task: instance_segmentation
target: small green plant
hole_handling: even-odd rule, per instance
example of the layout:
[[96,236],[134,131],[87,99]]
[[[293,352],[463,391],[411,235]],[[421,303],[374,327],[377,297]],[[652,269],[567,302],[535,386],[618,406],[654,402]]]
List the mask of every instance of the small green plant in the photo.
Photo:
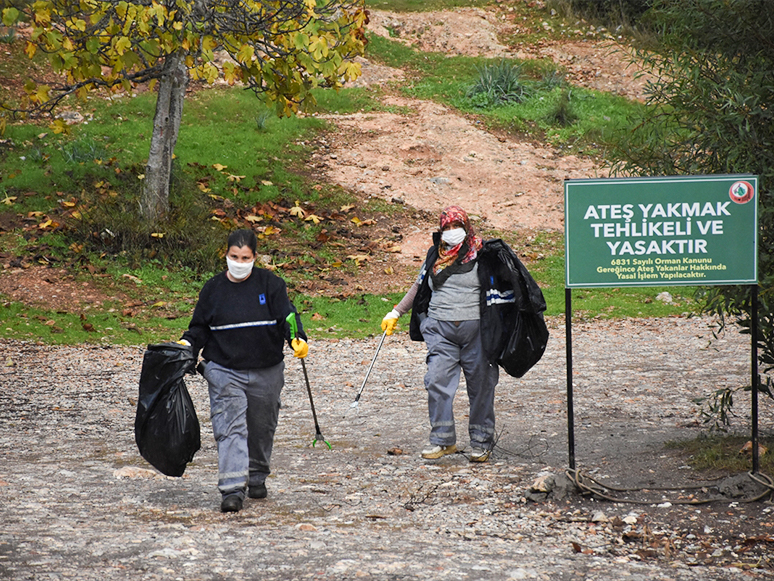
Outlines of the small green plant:
[[5,44],[11,44],[15,41],[16,37],[16,33],[15,28],[11,27],[0,26],[0,43]]
[[395,27],[391,26],[386,26],[388,33],[391,38],[396,38],[400,37],[400,33]]
[[550,92],[556,88],[565,86],[567,83],[564,73],[557,70],[549,71],[542,74],[541,79],[537,84],[537,88],[543,91]]
[[566,87],[561,92],[560,96],[555,106],[547,113],[546,118],[547,122],[552,125],[557,125],[561,127],[567,127],[571,125],[578,119],[578,115],[574,111],[571,98],[572,94],[572,90]]
[[530,95],[531,91],[530,83],[522,79],[520,65],[514,65],[504,60],[494,64],[477,67],[478,78],[474,85],[470,88],[467,95],[475,105],[482,108],[496,106],[505,103],[521,103]]
[[[732,410],[734,402],[734,397],[739,391],[750,392],[752,386],[727,387],[715,390],[707,395],[696,398],[692,401],[699,407],[699,412],[702,422],[712,431],[726,431],[731,424],[731,420],[733,416]],[[767,377],[764,382],[759,383],[758,388],[759,395],[764,395],[770,398],[774,398],[774,391],[772,391],[772,379]]]
[[256,118],[257,129],[260,131],[267,131],[267,121],[274,116],[272,112],[268,110],[262,110]]
[[61,152],[66,164],[77,164],[91,162],[97,159],[104,159],[108,157],[106,148],[104,143],[98,142],[94,137],[84,136],[76,140],[67,143],[62,147]]

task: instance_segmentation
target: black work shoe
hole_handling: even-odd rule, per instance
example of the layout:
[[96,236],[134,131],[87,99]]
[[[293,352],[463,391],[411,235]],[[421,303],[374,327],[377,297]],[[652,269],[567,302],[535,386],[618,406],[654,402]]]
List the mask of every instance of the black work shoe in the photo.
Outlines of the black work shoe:
[[221,512],[227,513],[228,512],[238,512],[242,509],[243,505],[243,501],[241,497],[237,494],[233,494],[223,497],[221,504]]
[[248,497],[255,499],[262,499],[267,497],[267,489],[264,483],[253,485],[249,486],[248,491]]

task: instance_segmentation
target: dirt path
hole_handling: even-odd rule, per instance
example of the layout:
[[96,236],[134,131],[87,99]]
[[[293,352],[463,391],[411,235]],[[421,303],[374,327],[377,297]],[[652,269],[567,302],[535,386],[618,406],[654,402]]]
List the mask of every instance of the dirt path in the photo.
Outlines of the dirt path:
[[[549,348],[537,367],[521,380],[502,375],[495,402],[499,440],[491,461],[472,465],[463,453],[428,462],[418,455],[428,435],[426,396],[422,383],[425,349],[401,332],[386,341],[357,409],[350,408],[378,341],[311,341],[307,366],[321,429],[333,449],[310,445],[315,433],[300,364],[289,356],[266,501],[248,501],[240,514],[224,515],[218,511],[217,458],[210,420],[206,383],[199,375],[186,378],[202,427],[202,447],[182,478],[164,478],[138,456],[132,429],[143,348],[55,347],[1,340],[0,440],[4,467],[0,475],[0,578],[105,580],[302,580],[529,580],[735,581],[772,578],[771,529],[774,517],[770,503],[741,503],[741,496],[704,506],[673,506],[667,499],[717,495],[716,489],[650,493],[646,505],[600,502],[572,493],[562,500],[527,501],[532,485],[539,476],[562,474],[567,464],[566,409],[564,399],[564,339],[562,326],[552,326]],[[667,439],[696,437],[700,430],[691,398],[711,381],[742,382],[748,374],[745,337],[735,332],[707,350],[709,330],[703,318],[593,322],[576,327],[576,437],[578,466],[602,482],[619,487],[700,485],[713,477],[690,470],[679,453],[662,447]],[[468,446],[466,390],[461,387],[454,403],[459,446]],[[772,409],[765,405],[762,417],[770,426]]]
[[[607,176],[607,171],[593,159],[563,154],[548,145],[490,134],[474,122],[437,103],[388,95],[384,105],[403,108],[407,113],[363,113],[329,117],[340,130],[334,133],[330,151],[314,159],[329,180],[358,193],[412,206],[434,215],[451,203],[462,205],[482,223],[498,229],[560,230],[563,226],[563,179]],[[370,31],[422,50],[491,57],[550,58],[566,68],[570,81],[577,84],[641,99],[644,80],[637,78],[628,63],[625,50],[606,40],[547,42],[510,49],[498,39],[515,28],[506,15],[479,9],[462,9],[454,11],[400,14],[372,10]],[[360,85],[384,84],[404,78],[402,71],[365,62]],[[426,229],[405,236],[399,258],[408,262],[423,254],[427,238]]]

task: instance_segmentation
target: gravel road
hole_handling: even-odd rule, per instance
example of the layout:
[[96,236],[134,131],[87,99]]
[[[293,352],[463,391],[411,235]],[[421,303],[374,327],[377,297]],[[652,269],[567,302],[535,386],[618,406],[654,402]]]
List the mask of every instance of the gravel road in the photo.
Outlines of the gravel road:
[[[773,575],[774,513],[771,503],[735,500],[698,506],[677,505],[675,493],[664,492],[646,505],[598,501],[572,493],[568,498],[535,503],[525,499],[538,476],[563,474],[567,464],[564,329],[556,324],[545,358],[524,379],[502,378],[497,395],[498,446],[489,464],[470,464],[463,453],[428,462],[418,457],[428,432],[423,384],[424,347],[401,334],[387,339],[357,408],[350,408],[379,340],[311,341],[307,364],[322,432],[333,447],[311,446],[314,428],[300,365],[289,356],[268,500],[248,500],[240,514],[220,514],[216,482],[217,465],[204,381],[198,375],[187,381],[202,424],[202,448],[182,478],[164,478],[140,458],[134,444],[133,424],[143,348],[59,347],[1,341],[0,442],[2,450],[0,556],[0,577],[12,579],[179,579],[183,580],[278,579],[631,579],[635,580],[764,579]],[[581,469],[614,486],[687,486],[707,479],[662,443],[670,439],[696,437],[700,431],[692,398],[714,387],[748,382],[749,349],[746,337],[732,333],[711,344],[705,319],[672,318],[658,320],[594,321],[574,326],[577,461]],[[456,403],[458,442],[466,445],[466,396],[461,392]],[[746,431],[748,401],[738,400],[736,427]],[[773,415],[769,400],[762,402],[761,429],[770,431]]]

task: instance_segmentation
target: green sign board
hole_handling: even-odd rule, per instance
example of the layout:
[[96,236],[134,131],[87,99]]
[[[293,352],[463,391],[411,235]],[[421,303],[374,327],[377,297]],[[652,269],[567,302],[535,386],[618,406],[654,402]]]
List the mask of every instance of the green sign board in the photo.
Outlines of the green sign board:
[[758,178],[752,175],[711,175],[674,177],[565,180],[565,263],[567,288],[643,286],[757,284]]

